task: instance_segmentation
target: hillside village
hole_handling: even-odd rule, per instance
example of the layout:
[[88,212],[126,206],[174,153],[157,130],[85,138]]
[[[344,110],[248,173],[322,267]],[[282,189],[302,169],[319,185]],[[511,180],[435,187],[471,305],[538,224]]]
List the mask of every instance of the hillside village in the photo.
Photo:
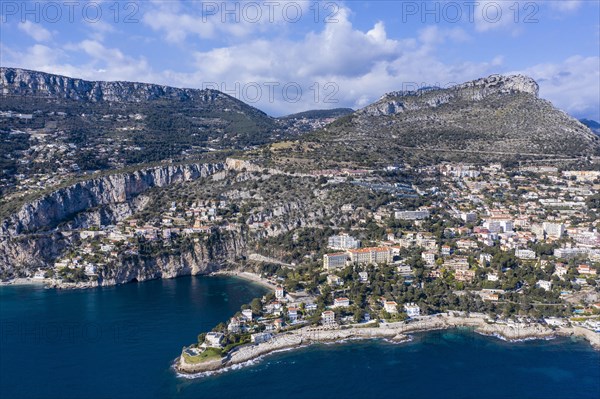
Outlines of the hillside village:
[[[320,325],[324,328],[364,325],[369,326],[405,320],[417,320],[422,316],[451,311],[484,313],[493,320],[510,319],[541,322],[550,326],[577,325],[600,333],[600,300],[598,287],[600,266],[600,235],[595,214],[599,172],[560,171],[553,167],[525,168],[516,173],[504,171],[500,164],[483,168],[448,164],[419,171],[427,175],[440,177],[442,185],[428,189],[435,196],[449,199],[414,210],[379,209],[368,216],[386,230],[386,235],[372,246],[365,246],[354,236],[358,231],[330,236],[321,262],[291,269],[262,267],[260,274],[278,287],[273,292],[245,307],[227,323],[220,324],[212,331],[199,337],[199,347],[222,348],[224,354],[237,345],[249,342],[257,343],[267,341],[276,333],[308,325]],[[355,212],[349,204],[345,211]],[[436,228],[440,222],[444,228]]]
[[[249,246],[246,256],[225,267],[230,270],[256,273],[273,291],[243,307],[233,318],[200,335],[199,347],[221,348],[223,353],[241,344],[265,341],[278,332],[314,324],[328,328],[396,322],[451,311],[482,313],[494,319],[533,320],[556,326],[572,324],[600,332],[600,228],[598,224],[600,172],[567,170],[544,166],[510,169],[498,164],[483,166],[446,163],[409,171],[420,179],[408,185],[397,173],[408,166],[393,166],[381,171],[318,171],[304,179],[313,186],[332,191],[349,185],[376,194],[381,204],[370,209],[351,203],[343,203],[320,218],[286,230],[287,213],[274,210],[258,200],[260,192],[234,201],[225,195],[195,201],[166,197],[162,201],[166,209],[150,209],[113,226],[99,226],[78,232],[80,242],[50,270],[39,270],[34,277],[62,284],[98,284],[106,268],[113,268],[126,256],[152,256],[165,251],[180,251],[192,242],[208,243],[232,235],[245,236]],[[241,169],[231,177],[252,186],[253,179],[276,180],[274,171],[251,172]],[[199,348],[189,356],[199,356]]]

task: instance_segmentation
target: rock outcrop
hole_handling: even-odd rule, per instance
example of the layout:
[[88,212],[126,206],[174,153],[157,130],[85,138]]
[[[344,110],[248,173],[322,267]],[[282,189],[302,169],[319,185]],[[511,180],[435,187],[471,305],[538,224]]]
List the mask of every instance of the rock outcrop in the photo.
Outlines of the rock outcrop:
[[437,88],[432,88],[413,91],[399,91],[387,93],[378,101],[358,111],[359,114],[363,113],[371,116],[384,115],[391,115],[406,111],[414,111],[424,108],[434,108],[457,100],[479,101],[491,95],[498,94],[506,94],[525,93],[537,98],[539,93],[539,86],[532,78],[521,75],[506,76],[500,75],[491,75],[491,76],[453,86],[447,89]]
[[205,241],[199,241],[177,253],[170,252],[148,256],[125,254],[120,255],[117,261],[109,265],[105,265],[97,270],[98,278],[92,281],[80,283],[53,283],[48,285],[60,288],[86,288],[100,286],[109,286],[134,282],[140,282],[163,278],[172,278],[189,275],[208,274],[220,270],[225,265],[238,261],[246,256],[246,244],[244,236],[239,233],[231,233],[214,243],[209,243]]
[[0,236],[13,235],[36,232],[41,229],[48,230],[84,211],[99,206],[123,203],[131,201],[140,194],[153,187],[163,187],[172,183],[192,180],[210,175],[223,169],[224,164],[186,164],[182,165],[167,165],[154,168],[144,169],[129,173],[120,173],[83,181],[53,192],[39,199],[24,205],[18,213],[1,224],[0,229]]
[[46,267],[73,242],[73,230],[89,227],[91,223],[113,224],[130,216],[144,205],[143,193],[154,187],[163,187],[174,183],[188,181],[212,175],[223,170],[226,166],[221,163],[215,164],[197,164],[167,165],[139,170],[129,173],[119,173],[82,181],[55,191],[25,205],[15,214],[0,224],[0,272],[22,268]]

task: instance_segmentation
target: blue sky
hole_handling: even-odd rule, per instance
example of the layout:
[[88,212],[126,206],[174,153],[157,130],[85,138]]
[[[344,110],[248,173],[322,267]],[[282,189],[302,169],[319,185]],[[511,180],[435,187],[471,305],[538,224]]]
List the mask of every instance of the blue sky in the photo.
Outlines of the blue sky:
[[445,86],[493,74],[527,74],[539,82],[541,96],[575,117],[600,120],[600,2],[596,0],[528,1],[301,1],[185,2],[177,0],[161,1],[7,1],[0,2],[0,65],[26,68],[93,80],[126,80],[196,88],[218,88],[274,116],[316,108],[350,107],[359,108],[375,101],[386,92],[434,85]]

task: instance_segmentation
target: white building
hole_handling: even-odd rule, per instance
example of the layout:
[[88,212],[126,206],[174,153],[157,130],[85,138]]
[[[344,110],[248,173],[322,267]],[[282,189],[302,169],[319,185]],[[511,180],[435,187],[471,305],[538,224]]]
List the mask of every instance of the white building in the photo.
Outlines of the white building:
[[368,281],[368,273],[363,271],[358,273],[359,277],[359,281],[362,283],[367,283]]
[[328,240],[328,247],[332,249],[340,250],[355,249],[360,247],[360,241],[351,236],[347,234],[343,233],[343,234],[331,236]]
[[491,262],[492,258],[492,255],[487,253],[481,253],[479,257],[479,262],[482,266],[486,266],[487,265]]
[[536,257],[536,255],[534,251],[526,249],[516,249],[515,252],[515,256],[520,259],[535,259]]
[[488,229],[491,233],[508,232],[513,232],[513,220],[502,217],[491,217],[486,219],[484,223],[484,228]]
[[324,254],[323,259],[323,265],[325,269],[330,270],[341,268],[345,267],[348,257],[348,254],[344,252],[341,253]]
[[395,217],[396,219],[405,220],[420,220],[428,218],[430,216],[430,212],[427,210],[419,210],[417,211],[396,211],[395,213]]
[[397,313],[397,303],[394,301],[385,301],[384,304],[384,310],[389,313]]
[[298,309],[294,307],[291,307],[287,309],[288,313],[288,317],[292,323],[296,321],[298,318]]
[[282,299],[284,296],[284,291],[283,287],[276,287],[275,292],[275,297],[278,299]]
[[407,303],[403,305],[404,309],[404,310],[409,317],[416,317],[420,315],[420,308],[414,303]]
[[435,264],[435,252],[427,251],[428,252],[423,252],[421,256],[423,260],[427,265],[431,266]]
[[462,220],[466,223],[471,223],[476,221],[477,219],[477,214],[473,212],[462,212],[460,216]]
[[561,258],[565,259],[572,258],[576,257],[580,255],[587,255],[589,249],[585,248],[557,248],[559,249],[555,249],[553,254],[557,258]]
[[234,318],[231,318],[227,328],[229,332],[236,333],[238,333],[240,330],[240,322],[236,317],[232,317]]
[[89,276],[95,275],[97,271],[97,266],[93,264],[87,264],[85,267],[85,274]]
[[205,340],[205,344],[210,347],[220,348],[222,345],[222,341],[224,337],[223,333],[214,332],[210,332],[206,334]]
[[342,298],[335,298],[334,301],[333,307],[335,308],[342,307],[346,307],[350,306],[350,302],[348,298],[344,297],[340,297]]
[[565,231],[565,225],[561,223],[556,223],[544,222],[542,225],[544,231],[548,237],[555,238],[560,238],[564,235]]
[[541,288],[542,288],[547,291],[551,290],[552,284],[552,282],[551,281],[539,280],[536,285]]
[[386,263],[390,263],[392,259],[392,252],[390,247],[372,247],[368,248],[348,250],[351,262],[358,264],[371,264]]
[[355,208],[353,204],[344,204],[343,206],[342,204],[341,211],[344,212],[350,212],[354,211]]
[[40,269],[36,271],[33,277],[33,279],[44,279],[45,277],[45,271]]
[[256,333],[251,335],[251,342],[257,344],[269,341],[272,337],[272,333]]
[[340,286],[344,283],[342,278],[336,275],[328,275],[327,278],[327,282],[328,284],[333,286],[336,285]]
[[322,312],[321,316],[322,324],[325,325],[330,325],[335,323],[335,314],[333,311],[329,310]]
[[413,275],[413,272],[411,266],[403,264],[397,266],[397,271],[400,276],[404,277],[408,277]]
[[315,303],[309,303],[305,304],[305,310],[308,312],[313,312],[317,310],[317,304]]
[[243,309],[241,313],[245,320],[250,321],[252,321],[253,316],[252,311],[251,309]]
[[569,267],[567,265],[561,264],[557,264],[555,268],[554,275],[555,273],[558,277],[562,277],[565,276],[568,272],[569,271]]

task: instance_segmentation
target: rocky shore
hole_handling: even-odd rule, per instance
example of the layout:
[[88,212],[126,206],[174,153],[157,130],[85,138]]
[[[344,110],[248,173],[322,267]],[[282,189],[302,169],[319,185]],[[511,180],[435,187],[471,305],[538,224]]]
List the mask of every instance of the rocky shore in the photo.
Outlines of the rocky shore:
[[494,336],[510,341],[517,341],[529,339],[545,339],[557,336],[575,336],[584,338],[596,349],[600,350],[600,334],[594,332],[581,327],[563,327],[556,329],[533,323],[528,324],[520,323],[497,323],[486,320],[484,316],[471,316],[448,314],[439,314],[432,316],[428,316],[407,322],[387,323],[371,327],[360,325],[337,327],[304,327],[293,331],[281,333],[273,337],[270,341],[258,344],[250,344],[236,348],[225,357],[219,361],[191,364],[186,362],[183,356],[178,359],[175,365],[177,371],[184,374],[193,374],[220,370],[250,361],[277,351],[295,348],[321,342],[337,342],[352,339],[387,339],[397,342],[403,342],[409,340],[408,334],[412,333],[461,327],[473,328],[475,332],[485,335]]

